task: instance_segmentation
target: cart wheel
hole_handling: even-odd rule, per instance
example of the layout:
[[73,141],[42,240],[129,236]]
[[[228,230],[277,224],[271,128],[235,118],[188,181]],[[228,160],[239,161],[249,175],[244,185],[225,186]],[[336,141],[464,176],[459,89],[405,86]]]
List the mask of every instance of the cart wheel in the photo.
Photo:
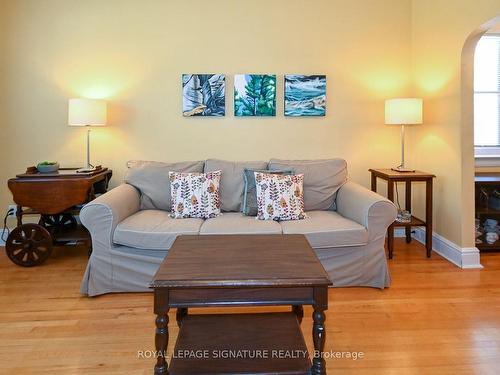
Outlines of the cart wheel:
[[65,229],[74,229],[77,225],[76,219],[72,215],[68,213],[63,214],[47,215],[41,215],[40,219],[38,224],[42,226],[46,229],[51,233],[57,233]]
[[12,231],[8,237],[5,246],[7,255],[11,261],[18,265],[26,267],[30,267],[38,265],[44,262],[50,255],[52,251],[52,239],[50,233],[42,226],[35,224],[24,224],[12,230]]

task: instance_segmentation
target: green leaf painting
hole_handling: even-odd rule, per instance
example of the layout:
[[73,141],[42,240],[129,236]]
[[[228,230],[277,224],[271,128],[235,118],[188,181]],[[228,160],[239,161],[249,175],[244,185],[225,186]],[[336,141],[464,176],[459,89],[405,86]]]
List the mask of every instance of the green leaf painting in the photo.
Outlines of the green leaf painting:
[[236,117],[247,116],[276,116],[276,75],[256,75],[254,74],[248,75],[241,74],[234,77],[234,112]]

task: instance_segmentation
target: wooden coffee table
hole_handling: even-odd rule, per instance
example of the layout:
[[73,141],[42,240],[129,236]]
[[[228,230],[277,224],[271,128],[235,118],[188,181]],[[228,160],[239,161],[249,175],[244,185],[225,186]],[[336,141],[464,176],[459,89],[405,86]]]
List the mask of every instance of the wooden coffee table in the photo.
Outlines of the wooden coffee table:
[[[326,272],[306,239],[303,235],[206,235],[200,236],[181,236],[177,238],[153,279],[151,286],[154,290],[154,311],[157,316],[155,341],[157,357],[154,374],[190,374],[326,374],[326,364],[322,355],[325,342],[325,311],[328,307],[328,287],[331,283]],[[243,314],[188,314],[189,307],[250,306],[288,305],[292,306],[292,312]],[[310,360],[300,327],[303,312],[302,305],[313,305],[313,339],[315,352]],[[174,351],[168,365],[166,357],[168,338],[168,312],[172,307],[177,309],[177,322],[180,328]]]

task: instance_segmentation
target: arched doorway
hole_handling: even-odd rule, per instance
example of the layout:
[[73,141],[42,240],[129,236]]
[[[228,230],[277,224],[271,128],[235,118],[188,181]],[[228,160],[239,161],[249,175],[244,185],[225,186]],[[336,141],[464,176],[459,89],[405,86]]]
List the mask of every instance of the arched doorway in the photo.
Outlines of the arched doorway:
[[461,59],[461,115],[462,181],[463,200],[462,205],[462,243],[469,244],[475,244],[475,232],[474,227],[475,211],[474,196],[475,188],[474,183],[475,169],[474,146],[474,55],[476,46],[480,38],[489,30],[500,25],[500,16],[497,16],[479,27],[470,34],[466,40],[462,50]]

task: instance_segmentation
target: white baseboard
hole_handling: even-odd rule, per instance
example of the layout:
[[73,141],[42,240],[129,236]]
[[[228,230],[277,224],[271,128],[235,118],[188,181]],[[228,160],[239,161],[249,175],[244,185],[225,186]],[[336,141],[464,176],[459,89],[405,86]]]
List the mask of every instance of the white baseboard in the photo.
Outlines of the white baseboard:
[[[463,248],[454,243],[442,236],[434,232],[433,233],[433,251],[457,266],[463,269],[480,269],[484,267],[480,263],[480,251],[475,247],[467,247]],[[418,227],[412,229],[413,232],[412,237],[423,244],[425,243],[425,238],[426,232],[425,228]],[[395,231],[395,237],[405,237],[405,228],[397,228]]]

